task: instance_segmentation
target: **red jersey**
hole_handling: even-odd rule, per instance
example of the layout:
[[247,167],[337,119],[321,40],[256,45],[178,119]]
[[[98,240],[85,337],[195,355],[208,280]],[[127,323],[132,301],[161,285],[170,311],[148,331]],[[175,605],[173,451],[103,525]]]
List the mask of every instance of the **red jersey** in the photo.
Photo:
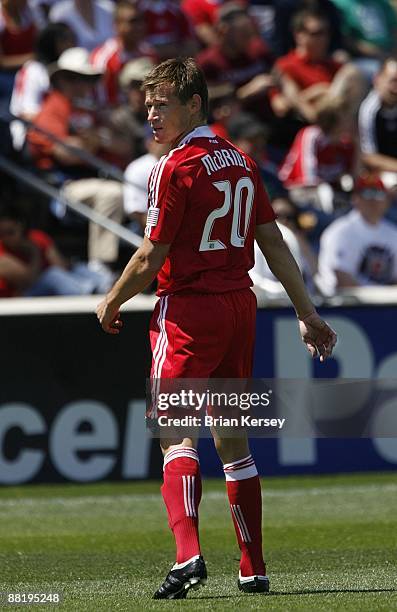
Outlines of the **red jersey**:
[[287,188],[316,186],[324,181],[332,184],[338,181],[342,175],[352,172],[354,160],[354,146],[351,140],[347,138],[342,138],[337,142],[331,141],[322,131],[319,126],[314,125],[301,129],[296,136],[291,148],[279,172],[279,178]]
[[195,129],[182,139],[180,144],[167,155],[162,157],[153,169],[149,179],[149,207],[145,234],[153,241],[171,245],[167,258],[158,275],[158,296],[178,293],[223,293],[253,286],[248,272],[254,265],[254,235],[256,226],[274,220],[275,216],[270,204],[255,163],[244,153],[229,142],[217,136],[205,125]]
[[144,41],[138,44],[136,50],[132,52],[127,52],[123,47],[120,41],[115,37],[109,39],[104,43],[93,51],[90,58],[91,63],[94,67],[104,71],[104,76],[102,81],[104,104],[116,105],[122,101],[119,83],[119,75],[122,69],[127,62],[141,57],[148,57],[157,63],[158,57],[153,47]]
[[182,42],[194,36],[193,30],[186,16],[182,11],[177,1],[173,0],[142,0],[140,4],[141,10],[144,11],[146,23],[146,34],[145,39],[150,45],[157,46],[168,44],[174,44]]
[[297,84],[299,88],[303,90],[310,86],[319,83],[331,83],[335,75],[341,67],[341,63],[336,61],[331,58],[327,58],[321,61],[312,61],[304,55],[299,54],[295,49],[287,54],[279,58],[275,64],[275,68],[281,73],[289,77]]

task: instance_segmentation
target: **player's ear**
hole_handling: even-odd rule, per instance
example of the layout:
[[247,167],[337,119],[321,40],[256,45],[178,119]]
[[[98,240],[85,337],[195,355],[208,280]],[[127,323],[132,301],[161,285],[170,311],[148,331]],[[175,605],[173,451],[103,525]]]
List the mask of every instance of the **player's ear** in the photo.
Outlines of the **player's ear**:
[[201,112],[202,104],[201,96],[198,94],[193,94],[192,98],[190,100],[190,108],[192,112],[192,113],[197,114]]

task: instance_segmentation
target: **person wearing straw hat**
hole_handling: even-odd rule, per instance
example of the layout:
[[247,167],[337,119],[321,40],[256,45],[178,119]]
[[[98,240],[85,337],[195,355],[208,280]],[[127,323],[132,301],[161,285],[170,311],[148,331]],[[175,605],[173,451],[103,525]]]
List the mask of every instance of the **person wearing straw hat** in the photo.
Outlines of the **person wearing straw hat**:
[[[58,183],[63,186],[63,193],[67,198],[80,201],[91,206],[94,210],[119,223],[122,219],[122,185],[118,182],[97,177],[95,170],[82,160],[70,147],[77,147],[82,153],[101,154],[111,151],[119,146],[109,138],[103,138],[103,133],[98,128],[95,112],[94,89],[103,74],[101,70],[90,65],[88,51],[82,48],[74,47],[63,52],[56,63],[49,66],[49,71],[52,88],[34,122],[37,127],[46,131],[56,137],[56,141],[41,132],[31,129],[28,134],[31,154],[36,165],[43,172],[55,176]],[[113,233],[93,223],[89,224],[88,257],[93,266],[99,266],[116,262],[118,255],[118,238]]]
[[149,58],[143,57],[131,61],[126,64],[122,70],[119,77],[119,83],[127,102],[110,111],[109,116],[109,124],[123,141],[128,149],[128,163],[137,158],[147,153],[147,149],[145,143],[145,130],[147,115],[145,104],[145,97],[141,87],[145,77],[153,67],[155,63]]

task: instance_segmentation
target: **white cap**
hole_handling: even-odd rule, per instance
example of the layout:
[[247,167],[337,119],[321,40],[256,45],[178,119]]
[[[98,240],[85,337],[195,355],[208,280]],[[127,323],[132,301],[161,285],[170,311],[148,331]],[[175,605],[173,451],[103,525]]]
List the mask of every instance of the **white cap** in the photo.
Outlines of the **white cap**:
[[64,71],[91,77],[99,77],[103,74],[103,70],[97,68],[92,65],[89,60],[90,54],[85,48],[78,47],[74,47],[66,50],[59,56],[58,61],[48,66],[48,72],[52,78],[57,73]]
[[120,74],[119,79],[120,84],[122,88],[127,88],[132,81],[143,82],[146,77],[154,66],[153,62],[150,58],[146,57],[142,57],[137,59],[129,61],[123,68]]

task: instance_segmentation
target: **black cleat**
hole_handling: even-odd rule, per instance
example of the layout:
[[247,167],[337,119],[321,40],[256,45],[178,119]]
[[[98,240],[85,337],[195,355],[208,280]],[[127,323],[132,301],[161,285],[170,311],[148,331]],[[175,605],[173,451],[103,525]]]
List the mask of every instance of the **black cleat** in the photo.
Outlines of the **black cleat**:
[[201,585],[205,585],[207,577],[207,573],[205,563],[203,557],[199,556],[184,567],[177,569],[171,569],[164,582],[154,594],[152,599],[185,599],[190,588],[196,589]]
[[240,573],[238,581],[238,586],[239,590],[248,593],[269,593],[269,578],[266,576],[258,576],[242,577]]

